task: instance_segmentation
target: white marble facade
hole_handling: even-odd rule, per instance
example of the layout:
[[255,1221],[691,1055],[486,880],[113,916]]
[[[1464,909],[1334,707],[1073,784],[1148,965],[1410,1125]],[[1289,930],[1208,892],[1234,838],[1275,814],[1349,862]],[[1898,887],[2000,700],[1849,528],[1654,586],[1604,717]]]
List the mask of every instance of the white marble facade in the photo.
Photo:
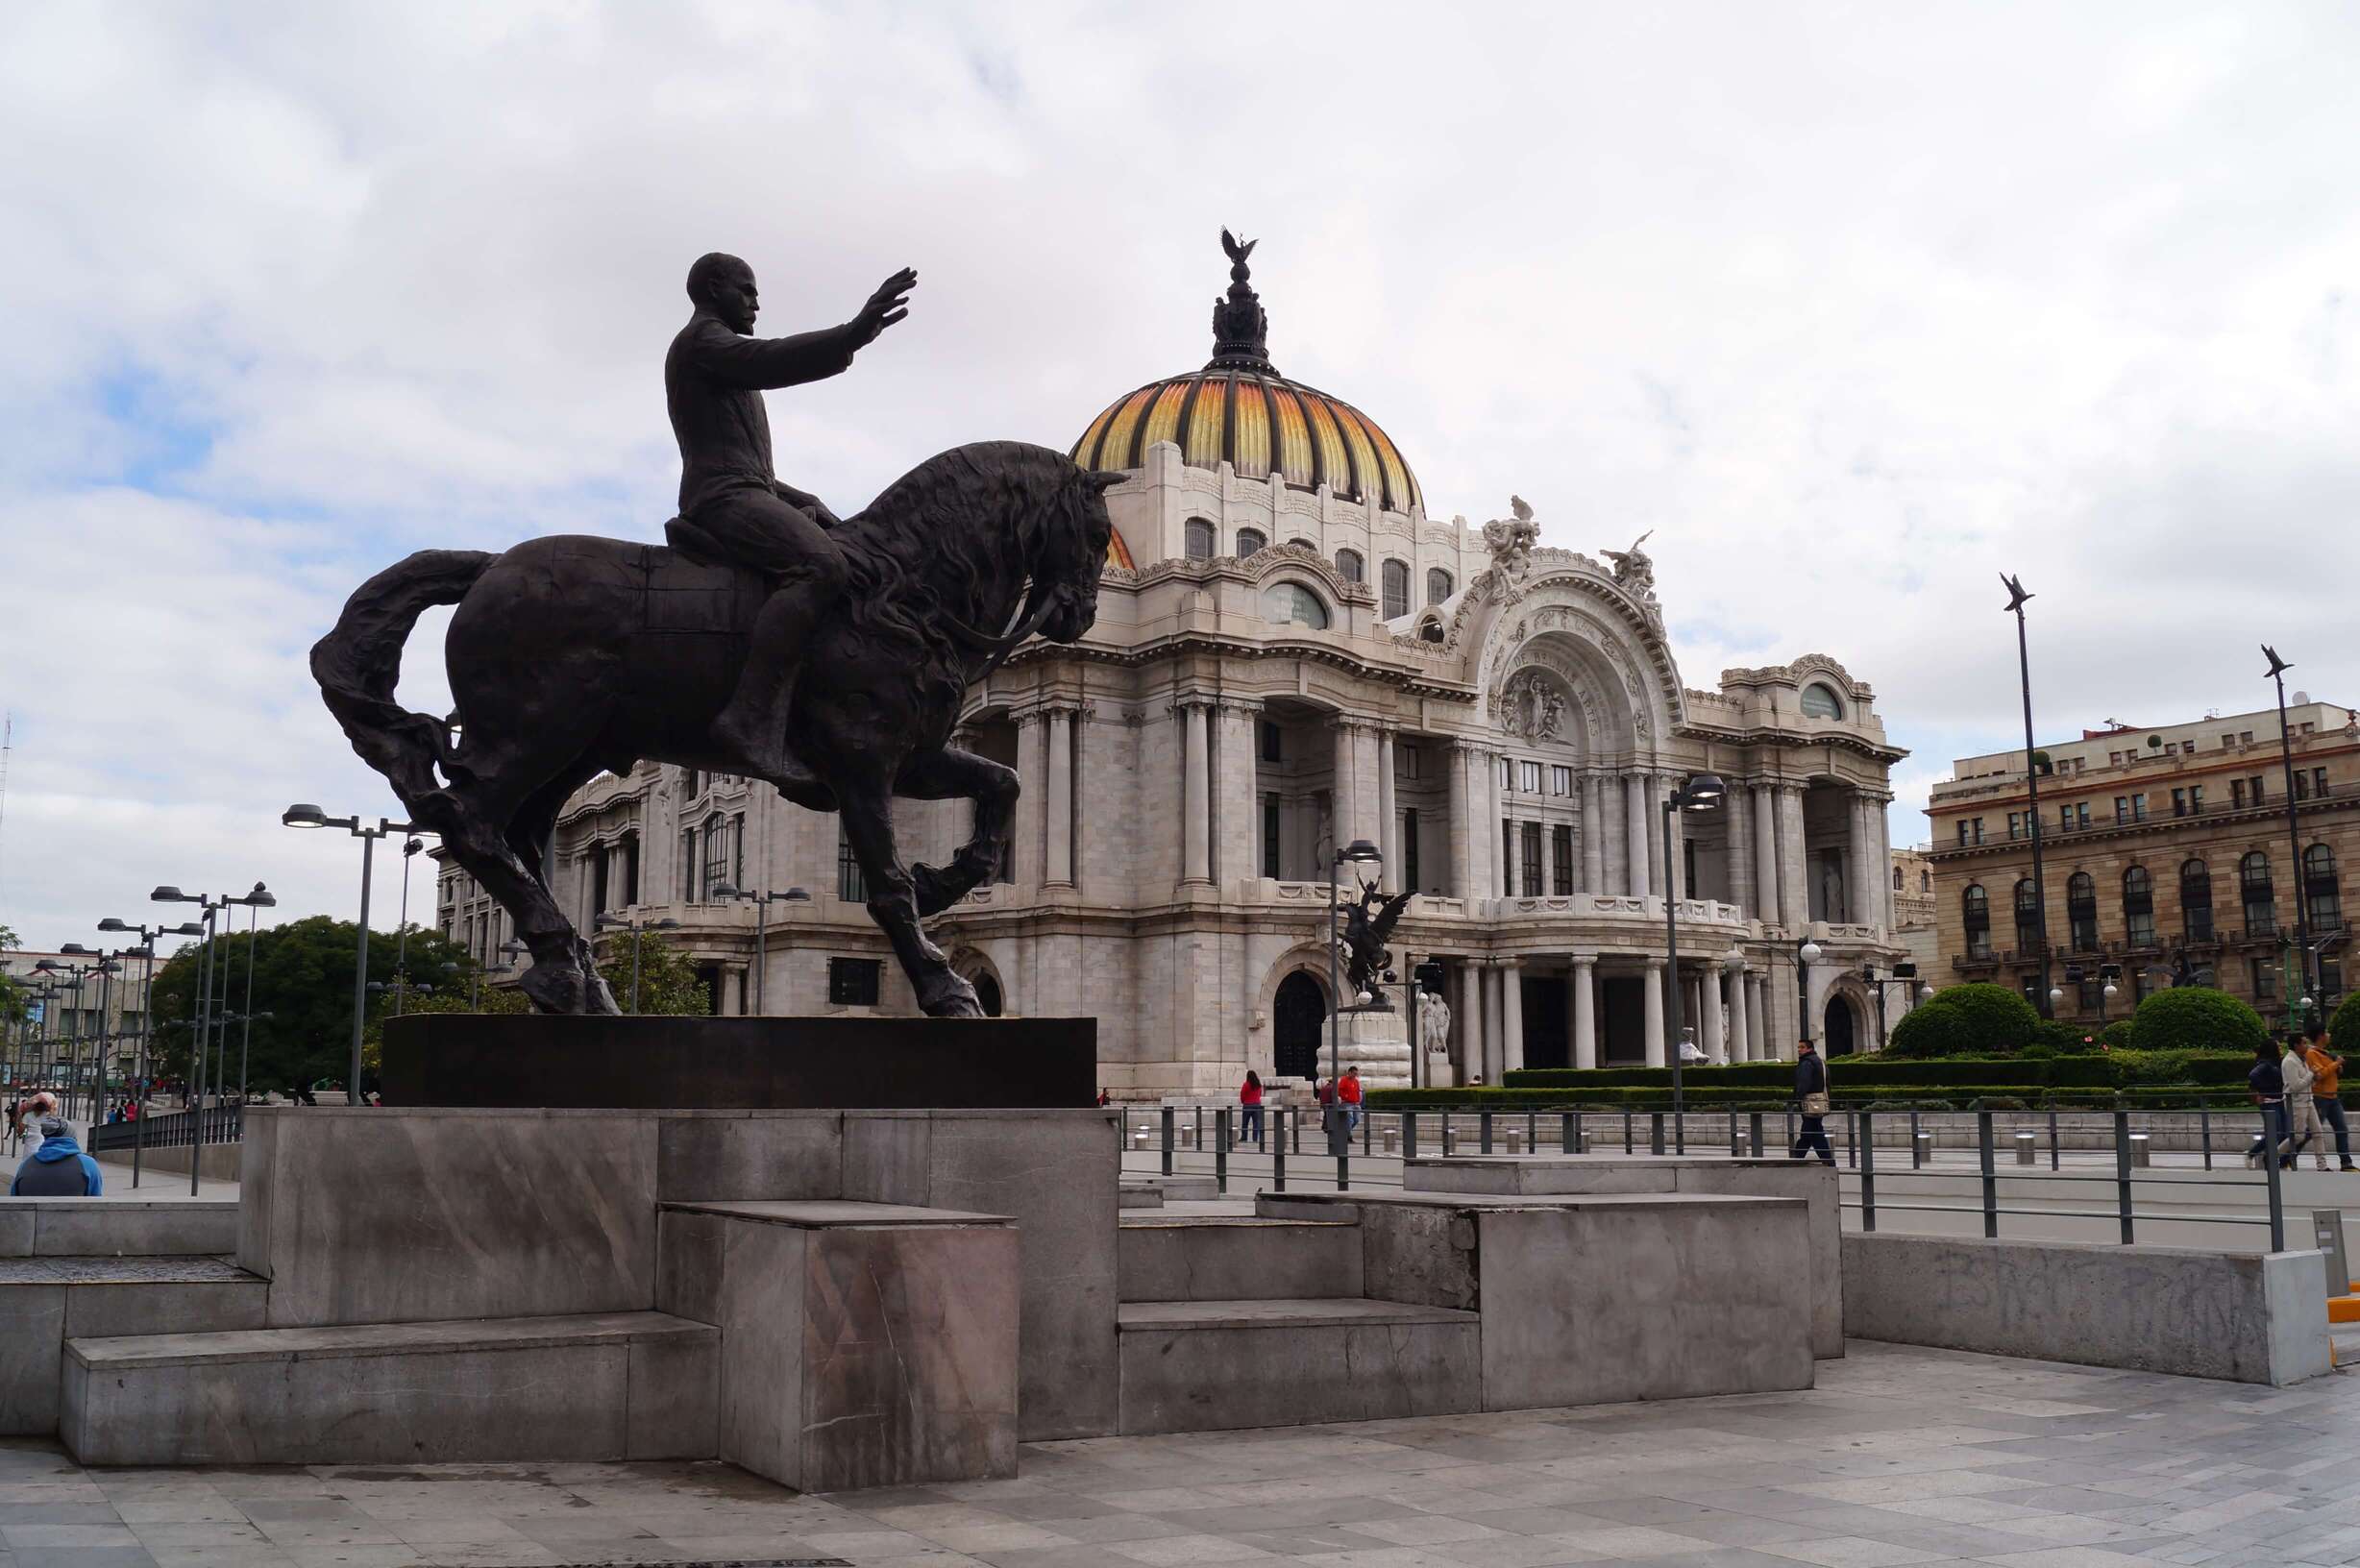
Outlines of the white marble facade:
[[[1142,441],[1131,478],[1107,498],[1120,539],[1093,632],[1073,647],[1027,646],[971,696],[966,744],[1019,770],[1024,787],[1005,877],[937,919],[934,939],[1009,1014],[1096,1016],[1104,1082],[1119,1099],[1229,1093],[1249,1066],[1270,1078],[1302,1076],[1327,1007],[1326,865],[1333,844],[1365,838],[1385,847],[1387,886],[1420,892],[1395,935],[1400,965],[1437,963],[1450,1008],[1450,1055],[1416,1059],[1462,1084],[1523,1066],[1659,1064],[1665,1060],[1665,792],[1696,771],[1727,780],[1723,803],[1668,823],[1680,918],[1684,1018],[1712,1058],[1791,1057],[1799,1031],[1795,951],[1807,934],[1824,949],[1810,972],[1809,1032],[1834,1048],[1874,1049],[1878,1010],[1859,969],[1906,957],[1895,936],[1885,811],[1895,761],[1868,686],[1824,654],[1724,673],[1713,692],[1682,685],[1645,553],[1537,549],[1528,507],[1486,527],[1429,520],[1411,481],[1407,510],[1392,509],[1396,486],[1299,486],[1287,474],[1242,475],[1184,428],[1178,440]],[[560,819],[556,871],[584,925],[599,907],[678,920],[724,1013],[753,1011],[756,965],[766,1013],[859,1012],[868,976],[878,977],[877,1012],[911,1011],[911,997],[842,866],[836,819],[801,812],[739,780],[647,765],[587,785]],[[901,803],[905,853],[939,863],[964,834],[964,804]],[[445,870],[442,923],[489,953],[504,924],[459,872]],[[771,905],[762,951],[751,907],[707,897],[714,881],[812,895]],[[1408,612],[1380,620],[1389,562],[1408,572]]]

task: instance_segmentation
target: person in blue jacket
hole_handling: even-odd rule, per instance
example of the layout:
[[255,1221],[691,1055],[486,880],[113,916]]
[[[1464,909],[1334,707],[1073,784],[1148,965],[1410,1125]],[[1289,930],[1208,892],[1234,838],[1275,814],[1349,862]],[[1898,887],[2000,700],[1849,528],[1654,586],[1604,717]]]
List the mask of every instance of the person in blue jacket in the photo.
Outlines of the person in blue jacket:
[[10,1190],[11,1196],[98,1196],[103,1194],[103,1177],[98,1164],[81,1150],[66,1123],[53,1115],[44,1117],[38,1125],[44,1141],[20,1164]]

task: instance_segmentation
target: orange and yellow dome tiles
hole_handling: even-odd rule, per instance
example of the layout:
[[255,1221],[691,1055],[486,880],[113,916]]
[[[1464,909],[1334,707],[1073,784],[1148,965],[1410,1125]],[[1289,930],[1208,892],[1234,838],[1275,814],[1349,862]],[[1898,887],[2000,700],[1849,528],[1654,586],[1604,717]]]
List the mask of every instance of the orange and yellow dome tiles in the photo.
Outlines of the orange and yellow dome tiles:
[[1228,299],[1215,305],[1215,357],[1203,369],[1152,382],[1115,401],[1094,419],[1070,453],[1085,469],[1134,470],[1144,467],[1146,449],[1159,441],[1175,443],[1186,465],[1212,471],[1226,460],[1241,478],[1266,479],[1274,475],[1291,486],[1310,490],[1325,483],[1340,498],[1405,514],[1423,505],[1414,477],[1388,434],[1349,404],[1279,375],[1266,357],[1266,320],[1248,282],[1245,257],[1253,249],[1223,233],[1233,264]]

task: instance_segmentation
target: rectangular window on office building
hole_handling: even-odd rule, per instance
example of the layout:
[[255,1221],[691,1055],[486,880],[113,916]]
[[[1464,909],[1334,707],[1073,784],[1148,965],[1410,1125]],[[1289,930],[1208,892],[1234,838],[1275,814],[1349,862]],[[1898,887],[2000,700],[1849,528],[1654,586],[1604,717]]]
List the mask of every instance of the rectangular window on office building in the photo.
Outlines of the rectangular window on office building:
[[879,1002],[882,960],[832,957],[828,960],[828,1001],[835,1006],[876,1006]]
[[1523,794],[1539,795],[1542,791],[1542,766],[1539,762],[1527,761],[1520,764],[1520,789]]
[[1551,838],[1552,890],[1555,894],[1564,896],[1574,893],[1574,842],[1572,825],[1564,823],[1553,825]]
[[1562,765],[1553,765],[1551,771],[1552,794],[1558,796],[1570,796],[1574,792],[1574,774],[1571,767]]

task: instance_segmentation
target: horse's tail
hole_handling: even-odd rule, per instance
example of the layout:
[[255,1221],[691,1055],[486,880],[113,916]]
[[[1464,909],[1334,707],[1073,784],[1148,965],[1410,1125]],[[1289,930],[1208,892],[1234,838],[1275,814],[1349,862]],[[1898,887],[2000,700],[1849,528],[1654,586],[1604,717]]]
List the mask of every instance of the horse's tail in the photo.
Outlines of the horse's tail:
[[497,557],[485,551],[435,550],[419,551],[372,577],[351,596],[334,627],[312,648],[309,664],[327,705],[336,717],[358,755],[386,777],[399,797],[416,813],[418,801],[440,790],[434,770],[452,760],[446,723],[402,708],[394,699],[404,645],[420,615],[429,607],[458,602]]

